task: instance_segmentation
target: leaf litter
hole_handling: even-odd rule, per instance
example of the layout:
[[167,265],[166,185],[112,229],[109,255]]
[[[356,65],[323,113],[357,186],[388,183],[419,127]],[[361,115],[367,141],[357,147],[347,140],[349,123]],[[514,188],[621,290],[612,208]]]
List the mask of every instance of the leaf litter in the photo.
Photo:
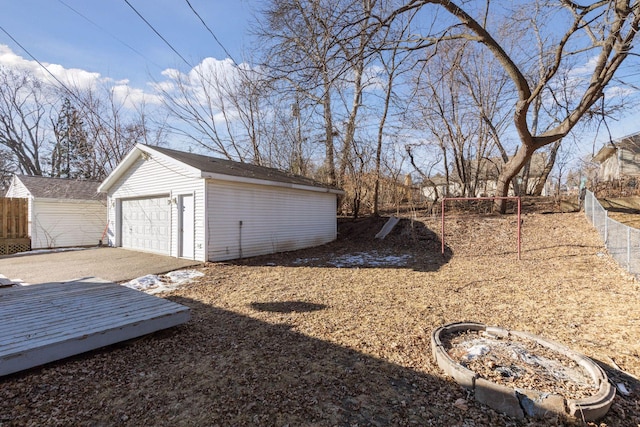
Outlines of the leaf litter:
[[446,337],[447,352],[453,360],[487,380],[516,389],[525,389],[560,395],[568,399],[581,399],[595,394],[599,389],[589,375],[578,363],[570,358],[530,340],[526,340],[511,336],[507,338],[490,337],[471,331]]
[[[516,261],[514,216],[459,215],[448,220],[446,233],[447,257],[440,256],[439,218],[416,212],[412,220],[403,219],[383,242],[372,238],[387,220],[372,218],[340,221],[338,241],[321,247],[227,263],[210,263],[199,270],[205,275],[161,296],[191,307],[192,319],[188,324],[0,379],[0,425],[132,425],[378,426],[397,425],[498,426],[586,425],[579,420],[514,420],[474,401],[456,382],[444,375],[430,355],[429,339],[433,329],[451,322],[472,321],[535,334],[561,343],[599,362],[614,382],[624,384],[629,396],[618,395],[606,417],[591,427],[640,425],[639,383],[636,378],[640,373],[640,295],[638,283],[610,258],[598,236],[581,213],[541,213],[548,208],[525,208],[521,262]],[[410,255],[405,264],[337,268],[329,262],[343,255],[374,252]],[[311,260],[303,265],[294,263],[299,259]]]

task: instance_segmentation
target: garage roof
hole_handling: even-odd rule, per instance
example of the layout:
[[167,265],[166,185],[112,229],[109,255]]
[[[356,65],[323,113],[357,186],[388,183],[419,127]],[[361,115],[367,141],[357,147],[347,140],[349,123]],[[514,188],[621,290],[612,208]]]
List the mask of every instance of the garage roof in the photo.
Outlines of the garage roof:
[[152,156],[156,154],[167,157],[186,166],[204,178],[224,179],[231,181],[240,181],[292,187],[301,187],[318,191],[330,192],[343,195],[343,191],[336,188],[305,177],[288,173],[277,169],[202,155],[175,150],[162,147],[150,146],[143,144],[137,144],[134,149],[130,152],[100,186],[99,191],[106,192],[138,157]]
[[102,200],[107,199],[105,195],[97,192],[100,181],[81,180],[23,175],[14,176],[19,180],[34,198],[61,199],[86,200]]
[[330,187],[321,183],[308,178],[288,173],[277,169],[265,167],[247,163],[238,162],[191,153],[184,152],[160,147],[151,147],[155,150],[200,170],[206,173],[218,174],[263,180],[283,182],[311,186]]

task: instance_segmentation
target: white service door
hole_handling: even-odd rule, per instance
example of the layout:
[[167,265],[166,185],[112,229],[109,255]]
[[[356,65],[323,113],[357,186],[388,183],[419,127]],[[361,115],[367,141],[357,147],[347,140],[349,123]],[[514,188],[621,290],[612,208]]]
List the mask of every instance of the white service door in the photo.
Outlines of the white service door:
[[179,219],[180,223],[180,257],[194,259],[194,199],[193,195],[182,195],[180,199]]
[[122,200],[122,247],[130,249],[152,252],[168,255],[170,254],[170,207],[168,196],[161,197],[126,200]]

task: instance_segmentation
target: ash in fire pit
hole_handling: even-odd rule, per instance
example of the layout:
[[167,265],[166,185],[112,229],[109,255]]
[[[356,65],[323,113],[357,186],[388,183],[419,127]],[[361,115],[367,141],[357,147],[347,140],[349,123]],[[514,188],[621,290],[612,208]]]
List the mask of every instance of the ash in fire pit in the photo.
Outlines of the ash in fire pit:
[[594,420],[606,415],[616,391],[609,385],[605,372],[590,359],[561,345],[530,334],[491,327],[476,323],[456,323],[436,329],[432,335],[432,351],[440,367],[465,387],[473,390],[476,400],[515,418],[558,416],[578,417],[587,420]]
[[485,332],[469,331],[459,334],[445,337],[445,346],[450,357],[462,366],[475,372],[481,377],[503,385],[519,389],[533,389],[546,393],[558,394],[568,399],[578,399],[590,396],[596,393],[598,388],[585,369],[572,359],[530,340],[525,340],[516,336],[500,337],[492,337]]

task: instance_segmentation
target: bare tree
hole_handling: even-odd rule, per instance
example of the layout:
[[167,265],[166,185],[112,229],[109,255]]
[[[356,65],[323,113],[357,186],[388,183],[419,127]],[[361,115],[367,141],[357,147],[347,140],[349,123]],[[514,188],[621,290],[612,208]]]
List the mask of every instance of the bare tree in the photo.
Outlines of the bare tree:
[[102,179],[110,173],[137,143],[144,143],[152,145],[158,145],[164,142],[164,129],[160,126],[153,128],[145,113],[144,104],[133,105],[126,97],[116,93],[113,87],[103,86],[95,89],[75,90],[73,96],[78,102],[77,107],[80,111],[87,137],[91,159],[92,168],[89,174],[93,179]]
[[[343,140],[343,158],[348,157],[351,143],[354,135],[361,88],[361,80],[364,61],[363,49],[368,45],[366,40],[353,35],[351,28],[363,29],[359,23],[363,13],[371,2],[364,2],[356,0],[333,1],[323,0],[284,0],[270,2],[263,12],[264,19],[256,34],[269,42],[263,65],[273,78],[287,80],[296,93],[321,106],[323,121],[323,135],[321,139],[325,149],[323,167],[327,183],[334,185],[338,183],[339,177],[335,165],[335,137],[337,133],[334,123],[333,98],[338,78],[344,74],[351,64],[355,64],[353,84],[354,89],[352,106]],[[341,173],[346,169],[341,166]]]
[[[446,36],[461,38],[479,43],[489,50],[511,79],[517,98],[513,106],[513,126],[520,140],[520,147],[504,166],[498,178],[498,195],[506,196],[511,181],[537,150],[563,138],[587,115],[591,112],[603,95],[605,87],[611,82],[620,66],[631,53],[632,47],[640,23],[639,2],[630,0],[603,0],[584,5],[568,0],[536,2],[540,9],[556,12],[546,16],[553,16],[554,28],[546,28],[556,36],[548,38],[547,45],[552,54],[544,59],[546,73],[536,80],[528,78],[526,72],[532,57],[531,53],[517,57],[508,53],[498,33],[492,29],[486,20],[474,18],[473,14],[477,12],[469,3],[462,6],[451,0],[413,0],[397,9],[389,18],[431,4],[446,11],[460,22],[459,26],[451,27]],[[537,135],[531,130],[530,115],[532,106],[545,94],[545,90],[551,87],[568,59],[580,56],[593,59],[593,69],[588,80],[581,86],[581,93],[565,110],[556,125]],[[503,212],[507,205],[502,201],[499,206]],[[565,23],[564,29],[559,28]]]
[[10,180],[12,176],[16,171],[18,167],[14,164],[12,155],[6,148],[0,148],[0,194],[4,194],[4,190],[8,188]]
[[380,193],[380,183],[382,168],[383,143],[385,138],[385,130],[387,126],[387,121],[392,111],[392,100],[398,101],[395,91],[397,85],[397,81],[401,75],[409,70],[409,65],[406,64],[409,52],[401,48],[401,44],[404,39],[410,30],[410,24],[413,16],[409,16],[404,23],[399,20],[395,21],[399,24],[395,27],[389,26],[387,31],[382,38],[384,41],[385,49],[378,49],[378,60],[381,65],[384,84],[383,106],[381,111],[377,128],[374,171],[375,171],[375,178],[373,194],[373,211],[374,215],[379,215]]
[[270,113],[267,103],[270,92],[267,81],[245,64],[235,65],[231,59],[220,61],[213,58],[207,58],[187,73],[182,73],[176,70],[168,73],[169,80],[155,85],[159,90],[171,118],[169,125],[172,133],[183,136],[193,143],[226,158],[244,162],[248,161],[257,164],[265,164],[263,149],[264,140],[268,137],[266,116]]
[[43,84],[36,77],[26,71],[0,67],[0,147],[13,158],[13,162],[18,172],[30,175],[42,175],[45,171],[42,164],[46,148],[48,127],[47,118],[52,104],[45,97]]
[[[414,113],[407,116],[408,122],[415,130],[428,130],[428,138],[441,149],[443,162],[442,167],[448,190],[455,183],[461,185],[461,195],[473,196],[492,190],[486,187],[494,173],[494,155],[499,154],[504,162],[509,158],[501,140],[505,130],[506,114],[504,104],[506,76],[499,77],[501,70],[488,56],[468,42],[459,40],[448,40],[433,46],[427,50],[427,59],[414,76],[415,94],[409,111]],[[491,75],[494,79],[487,79],[486,75]]]

